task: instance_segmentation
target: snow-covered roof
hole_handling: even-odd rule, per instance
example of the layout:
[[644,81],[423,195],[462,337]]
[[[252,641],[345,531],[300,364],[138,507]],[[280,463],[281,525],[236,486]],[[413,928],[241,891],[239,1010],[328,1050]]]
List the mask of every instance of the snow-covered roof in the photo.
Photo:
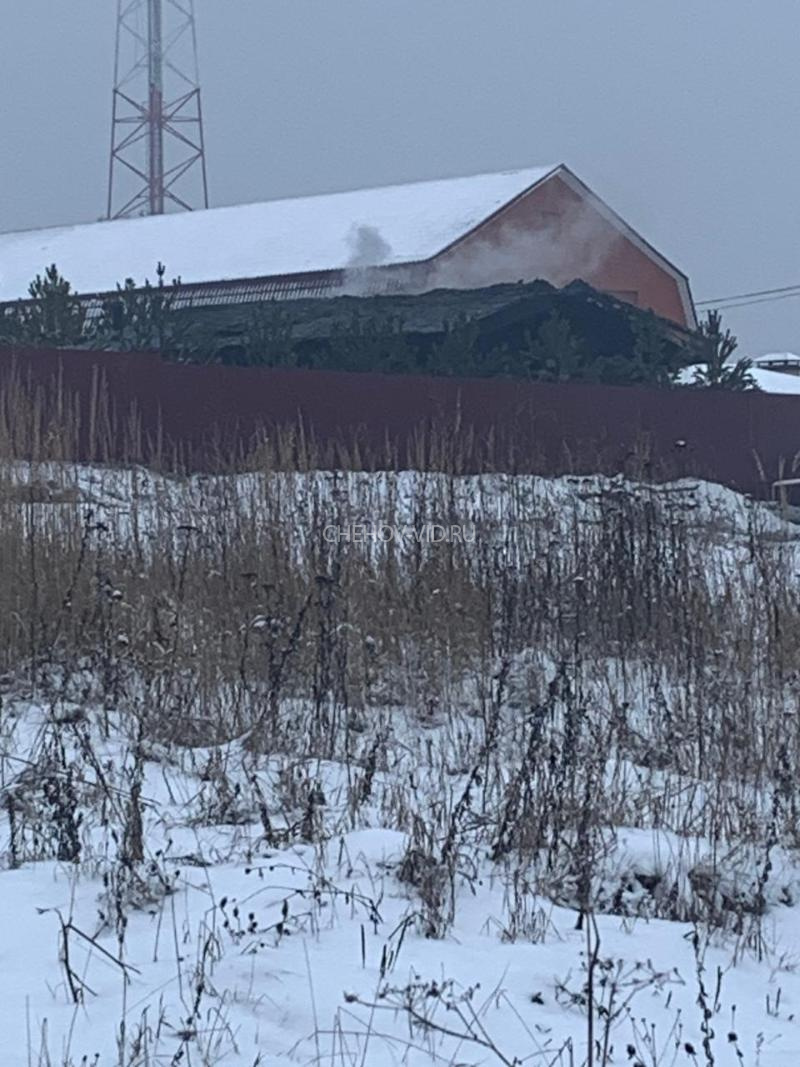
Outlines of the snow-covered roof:
[[25,297],[31,280],[53,262],[79,293],[107,292],[130,276],[137,282],[155,279],[155,268],[160,261],[166,265],[168,280],[178,275],[186,284],[412,262],[429,259],[560,168],[554,165],[499,173],[398,185],[168,215],[1,234],[0,239],[0,302]]
[[769,353],[753,357],[751,361],[755,364],[766,364],[777,363],[787,365],[800,365],[800,355],[789,352],[781,353]]

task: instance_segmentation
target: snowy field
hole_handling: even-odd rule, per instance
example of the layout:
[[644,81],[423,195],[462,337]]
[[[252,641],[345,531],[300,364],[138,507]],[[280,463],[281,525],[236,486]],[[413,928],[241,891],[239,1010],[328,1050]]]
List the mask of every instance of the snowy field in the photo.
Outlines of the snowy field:
[[[659,489],[605,479],[453,478],[431,475],[259,475],[178,481],[138,471],[14,466],[0,476],[4,582],[40,566],[39,610],[65,561],[47,556],[61,538],[73,553],[53,603],[79,619],[41,624],[46,646],[26,655],[27,615],[15,661],[0,678],[0,1063],[9,1067],[122,1067],[323,1064],[351,1067],[470,1065],[786,1067],[800,1063],[800,823],[795,805],[800,746],[800,675],[793,661],[797,531],[766,510],[718,487],[686,482]],[[335,522],[372,524],[474,526],[476,540],[436,570],[444,546],[416,540],[398,555],[421,581],[394,579],[386,543],[349,541],[337,565],[354,568],[353,552],[373,568],[367,604],[358,583],[311,574],[289,623],[268,611],[272,588],[320,546],[318,532]],[[228,644],[214,645],[199,616],[214,609],[201,588],[180,602],[174,590],[194,589],[187,539],[202,541],[200,586],[219,582],[226,554],[255,525],[264,531],[263,550],[296,531],[285,556],[264,565],[264,591],[226,603]],[[135,600],[160,551],[176,557],[175,574],[158,572],[172,603],[174,637],[143,633],[165,605]],[[672,596],[673,572],[681,574],[669,618],[647,621],[647,599]],[[519,606],[531,585],[561,602]],[[78,603],[84,566],[99,598]],[[605,620],[618,593],[632,619]],[[441,618],[459,621],[440,643],[431,633]],[[217,650],[234,642],[230,671],[217,666]],[[486,633],[477,626],[484,594],[493,620]],[[614,561],[636,568],[635,583],[622,582]],[[0,591],[4,614],[24,609]]]
[[[800,1036],[794,1016],[800,995],[795,869],[780,856],[759,950],[747,947],[745,934],[711,937],[690,923],[649,918],[651,883],[660,878],[691,898],[688,874],[713,861],[703,838],[683,840],[667,830],[608,828],[592,878],[620,915],[601,915],[576,930],[576,908],[533,894],[512,862],[491,862],[474,827],[475,845],[460,841],[452,906],[455,916],[438,937],[429,937],[427,906],[418,896],[408,869],[418,862],[394,810],[416,774],[432,821],[422,832],[435,834],[438,804],[458,805],[467,784],[457,765],[439,766],[466,744],[467,721],[423,731],[386,714],[380,727],[388,732],[385,765],[366,787],[369,763],[246,758],[238,743],[211,750],[149,751],[139,766],[121,728],[108,739],[90,716],[57,731],[47,710],[9,706],[5,724],[5,790],[20,807],[40,808],[40,845],[49,839],[81,850],[80,862],[24,861],[37,830],[18,842],[17,866],[3,872],[2,1022],[4,1063],[104,1064],[491,1063],[573,1064],[586,1062],[588,961],[595,957],[596,1033],[611,1062],[690,1063],[704,1060],[700,980],[706,989],[715,1064],[797,1064]],[[143,862],[120,863],[121,834],[134,783],[141,783]],[[766,852],[748,857],[731,848],[731,870],[742,891],[753,891]],[[58,734],[66,762],[46,777]],[[35,766],[45,785],[33,787],[24,760]],[[468,819],[474,822],[482,804],[478,789]],[[632,810],[639,768],[630,766]],[[255,809],[260,803],[272,814],[267,828]],[[353,776],[366,799],[354,805]]]

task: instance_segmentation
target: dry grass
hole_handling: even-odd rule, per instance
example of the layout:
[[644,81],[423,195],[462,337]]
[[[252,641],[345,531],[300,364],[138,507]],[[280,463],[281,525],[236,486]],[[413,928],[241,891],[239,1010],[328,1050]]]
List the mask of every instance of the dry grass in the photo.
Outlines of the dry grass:
[[[146,859],[135,782],[144,758],[242,740],[241,766],[208,759],[201,822],[260,820],[270,846],[300,840],[323,842],[370,820],[407,832],[407,851],[395,875],[415,893],[414,924],[429,937],[446,935],[456,915],[460,887],[476,878],[485,856],[509,888],[499,927],[506,940],[544,938],[547,918],[530,904],[535,894],[574,908],[579,925],[597,912],[675,918],[732,934],[738,951],[769,952],[761,919],[776,902],[793,903],[796,886],[777,861],[800,846],[800,825],[792,784],[800,774],[800,611],[793,585],[796,545],[773,535],[759,510],[743,510],[743,527],[703,509],[697,493],[589,479],[554,488],[530,478],[462,477],[445,462],[441,473],[403,477],[357,475],[359,456],[336,475],[315,474],[311,451],[292,469],[297,442],[260,447],[239,475],[188,478],[129,467],[93,475],[71,462],[68,409],[51,418],[43,405],[0,422],[0,685],[6,694],[36,698],[50,709],[50,733],[37,758],[41,778],[28,799],[10,806],[12,864],[47,854],[76,863],[85,858],[71,810],[95,810],[99,798],[81,791],[81,770],[65,755],[62,738],[79,736],[85,709],[125,722],[136,757],[118,786],[131,801],[113,801],[122,857],[130,871]],[[327,527],[351,528],[366,521],[391,526],[470,525],[469,539],[447,544],[394,540],[380,546],[326,538]],[[653,866],[618,854],[619,827],[643,828],[669,844],[669,854]],[[266,756],[279,762],[274,795],[265,796],[247,767]],[[337,804],[324,796],[322,760],[345,769]],[[52,829],[44,844],[34,831],[44,817]],[[419,442],[429,456],[441,443]]]

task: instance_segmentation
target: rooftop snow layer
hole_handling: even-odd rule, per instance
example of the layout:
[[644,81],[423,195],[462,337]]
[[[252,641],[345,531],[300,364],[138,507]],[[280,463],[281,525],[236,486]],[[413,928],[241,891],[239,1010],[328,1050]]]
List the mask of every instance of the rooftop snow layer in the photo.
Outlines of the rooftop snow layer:
[[191,283],[402,263],[429,259],[558,168],[549,166],[507,172],[383,187],[184,213],[0,234],[0,302],[24,297],[33,278],[53,262],[79,293],[110,291],[130,277],[140,284],[147,278],[154,282],[157,263],[166,264],[168,280],[179,275],[184,283]]

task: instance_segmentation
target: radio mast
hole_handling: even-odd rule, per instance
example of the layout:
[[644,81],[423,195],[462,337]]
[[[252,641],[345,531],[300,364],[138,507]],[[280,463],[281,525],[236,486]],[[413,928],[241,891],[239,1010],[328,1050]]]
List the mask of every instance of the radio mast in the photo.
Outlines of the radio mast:
[[194,0],[118,0],[111,148],[108,185],[107,217],[111,219],[209,207],[194,5]]

